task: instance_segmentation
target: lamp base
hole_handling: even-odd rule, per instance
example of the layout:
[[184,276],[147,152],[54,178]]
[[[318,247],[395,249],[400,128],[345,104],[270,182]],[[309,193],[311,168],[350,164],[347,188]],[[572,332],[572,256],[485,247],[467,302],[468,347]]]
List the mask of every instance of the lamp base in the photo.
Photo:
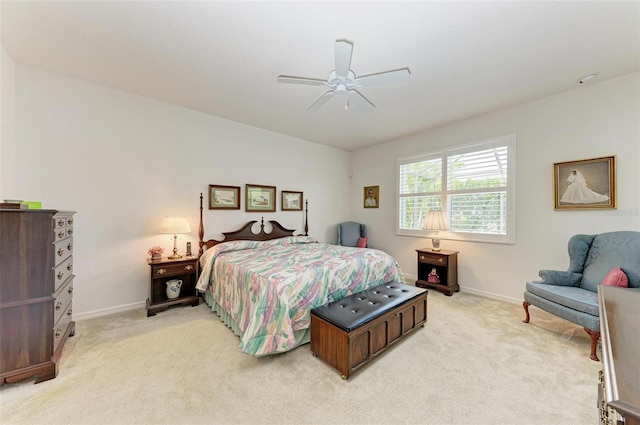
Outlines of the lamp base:
[[172,255],[167,257],[169,259],[174,260],[172,259],[177,259],[182,258],[182,255],[180,255],[176,252],[178,252],[177,247],[174,246],[173,253]]
[[440,241],[442,241],[438,238],[432,238],[432,250],[435,251],[439,251],[440,249]]

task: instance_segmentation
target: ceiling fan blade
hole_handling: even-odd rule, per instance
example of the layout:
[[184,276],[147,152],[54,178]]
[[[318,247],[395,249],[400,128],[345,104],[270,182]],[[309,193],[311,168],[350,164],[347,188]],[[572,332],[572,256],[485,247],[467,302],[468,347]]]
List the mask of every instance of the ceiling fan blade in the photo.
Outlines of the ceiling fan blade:
[[319,86],[326,85],[326,80],[311,78],[297,77],[293,76],[281,75],[277,77],[277,82],[282,83],[309,85]]
[[368,112],[374,109],[376,106],[367,99],[361,93],[354,89],[348,91],[347,105],[348,104],[352,103],[356,106],[363,111]]
[[322,95],[319,99],[314,102],[307,110],[312,112],[316,111],[322,106],[329,100],[332,98],[335,93],[336,92],[331,90]]
[[342,77],[346,77],[350,69],[351,60],[353,45],[353,43],[345,39],[336,40],[334,48],[335,58],[335,72],[337,76]]
[[366,86],[389,83],[407,80],[410,76],[410,72],[409,68],[402,68],[400,69],[394,70],[372,74],[367,75],[356,78],[355,82],[358,87]]

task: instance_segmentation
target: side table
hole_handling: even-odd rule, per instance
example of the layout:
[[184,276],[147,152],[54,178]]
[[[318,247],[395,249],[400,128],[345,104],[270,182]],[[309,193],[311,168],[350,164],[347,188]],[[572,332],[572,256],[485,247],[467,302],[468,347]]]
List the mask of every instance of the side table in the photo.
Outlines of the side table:
[[[448,296],[460,291],[457,279],[457,257],[458,251],[441,250],[437,251],[426,248],[416,250],[418,258],[417,269],[418,280],[415,282],[416,286],[436,289]],[[431,273],[436,274],[430,278]]]
[[[188,305],[195,306],[199,305],[199,299],[196,293],[195,287],[198,277],[198,267],[199,261],[197,257],[186,257],[184,256],[179,259],[173,259],[163,258],[159,260],[154,260],[148,259],[151,273],[150,278],[150,295],[146,302],[147,310],[147,317],[154,316],[158,311],[162,311],[173,305]],[[182,280],[179,296],[171,299],[167,295],[167,281],[174,279]]]

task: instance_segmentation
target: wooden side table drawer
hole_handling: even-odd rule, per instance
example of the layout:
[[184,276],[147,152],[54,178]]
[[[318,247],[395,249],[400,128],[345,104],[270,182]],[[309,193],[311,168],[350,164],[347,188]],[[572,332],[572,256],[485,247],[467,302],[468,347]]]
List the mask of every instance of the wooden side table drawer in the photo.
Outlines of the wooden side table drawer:
[[165,277],[170,276],[181,275],[185,273],[190,273],[195,272],[196,265],[190,264],[180,264],[178,265],[162,265],[152,266],[152,276],[157,277]]
[[427,254],[429,253],[420,253],[419,256],[419,261],[424,263],[433,264],[437,264],[445,266],[448,264],[448,257],[446,256]]

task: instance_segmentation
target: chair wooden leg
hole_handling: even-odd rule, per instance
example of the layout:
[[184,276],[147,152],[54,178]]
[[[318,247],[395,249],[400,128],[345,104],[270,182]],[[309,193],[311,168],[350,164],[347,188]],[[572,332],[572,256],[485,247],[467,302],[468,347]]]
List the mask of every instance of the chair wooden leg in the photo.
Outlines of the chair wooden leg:
[[584,326],[584,330],[588,333],[591,338],[592,343],[591,344],[591,349],[590,358],[595,361],[599,361],[599,359],[596,352],[597,350],[597,345],[600,338],[600,332],[591,330],[585,327]]
[[528,302],[524,301],[523,303],[523,307],[525,311],[526,317],[523,321],[523,323],[529,323],[530,317],[528,308],[530,304]]

